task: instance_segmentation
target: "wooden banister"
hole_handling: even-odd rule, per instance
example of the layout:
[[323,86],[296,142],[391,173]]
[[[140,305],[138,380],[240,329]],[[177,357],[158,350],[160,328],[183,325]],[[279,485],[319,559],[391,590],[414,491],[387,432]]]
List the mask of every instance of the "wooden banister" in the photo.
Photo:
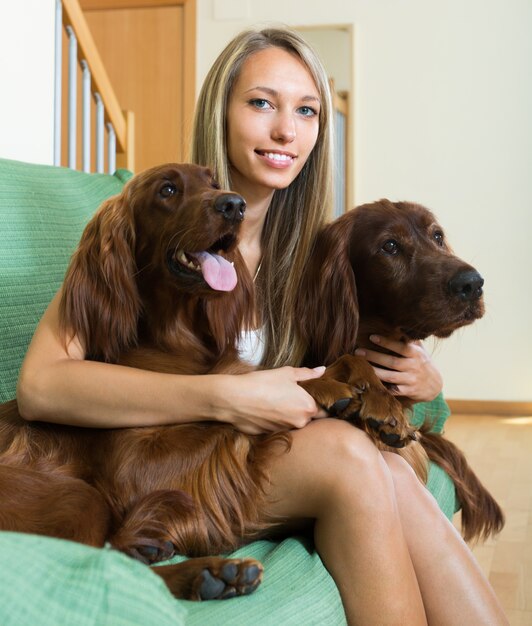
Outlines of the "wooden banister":
[[78,42],[78,59],[86,61],[90,69],[95,91],[99,93],[104,104],[106,122],[111,123],[116,134],[117,152],[117,165],[132,170],[134,169],[134,143],[133,138],[134,120],[132,112],[123,112],[121,108],[92,36],[78,0],[62,0],[63,10],[63,25],[72,27]]

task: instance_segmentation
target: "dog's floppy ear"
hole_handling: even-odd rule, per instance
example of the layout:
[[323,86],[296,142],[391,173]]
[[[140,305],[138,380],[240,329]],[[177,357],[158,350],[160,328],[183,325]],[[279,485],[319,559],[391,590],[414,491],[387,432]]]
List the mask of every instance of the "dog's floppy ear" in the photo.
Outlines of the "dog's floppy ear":
[[65,337],[76,336],[82,343],[88,358],[113,362],[117,360],[121,351],[135,344],[137,337],[137,324],[141,304],[135,280],[136,266],[134,255],[135,243],[135,233],[132,215],[124,193],[106,200],[84,230],[79,245],[72,258],[65,278],[60,309],[61,327]]
[[351,221],[340,218],[327,226],[320,232],[316,240],[307,271],[303,279],[297,314],[301,334],[308,348],[306,362],[310,365],[328,365],[345,353],[354,353],[359,319],[356,284],[349,260],[349,250],[351,235]]

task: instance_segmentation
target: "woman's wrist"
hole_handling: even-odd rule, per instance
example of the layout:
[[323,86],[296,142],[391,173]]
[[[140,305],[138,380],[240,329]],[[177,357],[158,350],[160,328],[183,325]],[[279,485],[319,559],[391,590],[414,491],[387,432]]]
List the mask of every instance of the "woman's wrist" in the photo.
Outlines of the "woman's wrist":
[[192,421],[206,421],[229,422],[232,413],[231,409],[233,396],[236,392],[233,383],[235,376],[220,374],[210,374],[199,376],[191,376],[189,391],[192,387],[194,399],[190,404],[192,408],[190,419]]

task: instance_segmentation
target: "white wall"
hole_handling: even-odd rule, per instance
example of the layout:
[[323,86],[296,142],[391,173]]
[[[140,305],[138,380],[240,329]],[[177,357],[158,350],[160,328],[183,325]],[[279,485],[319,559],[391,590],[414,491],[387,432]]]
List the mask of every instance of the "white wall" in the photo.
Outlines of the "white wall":
[[54,28],[55,0],[3,0],[0,7],[0,157],[49,164],[53,162],[53,85],[54,63]]
[[440,344],[433,354],[444,375],[447,398],[495,400],[532,401],[532,291],[530,241],[532,230],[532,3],[528,0],[353,0],[330,0],[320,3],[302,3],[298,0],[271,0],[267,2],[198,0],[198,84],[222,47],[235,33],[252,24],[281,21],[296,26],[319,24],[353,24],[355,33],[355,200],[357,204],[379,198],[408,199],[424,203],[438,214],[457,253],[476,265],[486,279],[487,312],[484,319]]

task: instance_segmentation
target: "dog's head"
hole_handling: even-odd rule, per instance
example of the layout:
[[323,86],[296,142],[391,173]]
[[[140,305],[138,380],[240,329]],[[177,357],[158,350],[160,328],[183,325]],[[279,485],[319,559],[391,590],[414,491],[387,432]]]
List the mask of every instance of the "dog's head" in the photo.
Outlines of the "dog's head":
[[[209,169],[189,164],[165,164],[142,172],[131,179],[120,194],[105,201],[86,228],[66,276],[61,311],[64,328],[80,338],[89,354],[99,359],[115,361],[121,352],[137,342],[140,319],[146,333],[158,332],[167,336],[178,317],[192,325],[197,317],[202,316],[207,328],[217,334],[214,341],[229,343],[250,315],[252,292],[249,276],[237,247],[237,237],[245,213],[245,202],[239,195],[220,189]],[[223,324],[220,306],[224,307],[227,324]]]
[[187,292],[232,291],[238,280],[234,265],[234,259],[238,233],[245,211],[245,202],[242,197],[232,192],[221,190],[209,169],[190,164],[168,164],[149,169],[135,177],[125,186],[122,196],[132,215],[135,233],[135,255],[139,273],[151,274],[157,271],[157,281],[161,280],[161,268],[166,267],[168,288],[180,289]]
[[455,330],[480,318],[484,314],[483,291],[484,281],[476,269],[453,254],[443,229],[430,211],[419,204],[383,200],[375,203],[364,205],[346,214],[343,219],[346,227],[350,229],[349,258],[356,280],[361,318],[381,319],[391,329],[398,329],[407,339],[423,339],[431,335],[447,337]]
[[430,211],[417,204],[381,200],[349,211],[323,229],[318,235],[307,273],[304,277],[297,312],[303,338],[309,347],[309,362],[330,363],[344,353],[352,353],[357,345],[360,330],[402,337],[406,339],[422,339],[431,335],[446,337],[459,327],[469,324],[483,315],[484,309],[482,292],[483,280],[476,270],[453,254],[446,240],[444,231]]

